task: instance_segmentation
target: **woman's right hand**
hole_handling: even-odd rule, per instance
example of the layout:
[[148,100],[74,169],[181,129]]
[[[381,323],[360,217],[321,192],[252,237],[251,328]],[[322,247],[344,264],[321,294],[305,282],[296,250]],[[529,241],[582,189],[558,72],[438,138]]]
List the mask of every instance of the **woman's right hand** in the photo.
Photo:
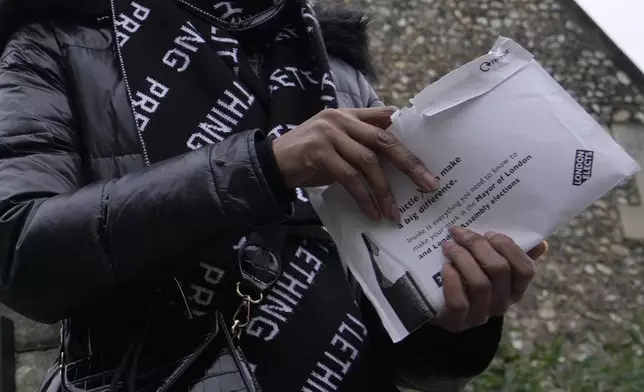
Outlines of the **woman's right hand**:
[[400,219],[400,214],[387,180],[379,163],[379,158],[387,159],[405,174],[425,192],[438,189],[438,182],[417,157],[404,147],[392,133],[386,130],[391,124],[390,116],[395,112],[395,108],[382,107],[382,108],[348,109],[326,109],[277,139],[273,143],[273,150],[280,170],[286,185],[290,188],[328,185],[337,181],[344,186],[356,201],[365,214],[372,219],[377,220],[383,215],[397,223]]

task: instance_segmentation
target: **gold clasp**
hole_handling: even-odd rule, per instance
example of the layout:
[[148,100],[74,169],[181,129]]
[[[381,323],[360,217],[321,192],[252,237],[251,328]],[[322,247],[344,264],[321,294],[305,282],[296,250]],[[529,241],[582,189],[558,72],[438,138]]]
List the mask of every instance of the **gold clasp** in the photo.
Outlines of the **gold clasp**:
[[251,306],[259,304],[263,301],[263,294],[260,293],[259,299],[252,299],[251,295],[243,294],[240,290],[240,282],[238,282],[236,288],[237,295],[241,298],[241,302],[233,317],[233,324],[231,328],[231,333],[233,338],[240,339],[242,331],[250,323],[251,310]]

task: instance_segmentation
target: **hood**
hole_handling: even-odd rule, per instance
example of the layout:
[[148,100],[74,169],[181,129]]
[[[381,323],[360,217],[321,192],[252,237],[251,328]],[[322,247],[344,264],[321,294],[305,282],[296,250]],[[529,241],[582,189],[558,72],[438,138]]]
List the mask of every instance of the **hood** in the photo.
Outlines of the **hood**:
[[[48,20],[69,21],[70,23],[94,20],[98,17],[111,15],[109,0],[0,0],[0,47],[4,48],[7,41],[16,30],[26,23],[42,20]],[[368,20],[362,12],[336,7],[331,8],[316,6],[318,16],[327,50],[330,56],[341,59],[368,76],[374,76],[373,68],[368,51]]]
[[325,8],[316,6],[316,10],[327,51],[331,57],[335,57],[344,61],[358,70],[368,77],[375,78],[375,71],[369,51],[369,38],[368,34],[369,20],[364,13],[354,10],[339,8]]

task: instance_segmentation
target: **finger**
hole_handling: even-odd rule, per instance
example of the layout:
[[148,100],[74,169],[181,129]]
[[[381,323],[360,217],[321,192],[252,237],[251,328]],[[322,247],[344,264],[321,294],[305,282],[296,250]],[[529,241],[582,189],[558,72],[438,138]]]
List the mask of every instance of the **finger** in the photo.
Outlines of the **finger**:
[[443,252],[452,262],[454,267],[459,273],[463,281],[469,299],[470,307],[468,315],[468,321],[471,326],[476,326],[481,325],[487,322],[492,295],[491,283],[474,258],[467,249],[452,241],[448,241],[443,247]]
[[399,109],[391,106],[387,106],[385,107],[364,108],[354,109],[348,109],[347,111],[360,121],[371,125],[380,128],[385,129],[391,126],[391,116]]
[[358,170],[357,170],[336,153],[326,157],[324,165],[334,180],[340,183],[350,194],[355,200],[363,212],[372,220],[380,220],[380,212],[366,187],[362,176]]
[[450,231],[456,243],[466,248],[490,280],[492,290],[490,307],[488,314],[495,316],[504,314],[511,304],[511,268],[509,263],[504,257],[494,250],[487,238],[472,231],[461,227],[453,227]]
[[527,253],[528,257],[535,261],[548,252],[549,246],[548,242],[547,241],[543,241],[535,247],[529,251]]
[[332,141],[337,151],[341,157],[354,167],[359,169],[372,192],[382,214],[389,219],[396,222],[400,222],[400,214],[388,181],[378,161],[377,155],[371,150],[352,139],[344,133],[338,131]]
[[501,234],[491,233],[488,238],[493,248],[507,259],[510,265],[512,273],[511,291],[512,293],[512,302],[516,303],[521,300],[530,283],[535,276],[534,261],[510,238]]
[[466,320],[470,306],[468,298],[459,273],[453,266],[447,264],[443,266],[442,273],[443,290],[445,299],[445,308],[439,315],[436,322],[443,328],[451,332],[461,332],[467,327]]
[[427,169],[419,158],[413,154],[390,132],[361,121],[357,117],[345,116],[342,127],[349,136],[355,140],[376,152],[381,153],[396,167],[404,173],[421,188],[427,192],[436,190],[439,186],[435,176]]

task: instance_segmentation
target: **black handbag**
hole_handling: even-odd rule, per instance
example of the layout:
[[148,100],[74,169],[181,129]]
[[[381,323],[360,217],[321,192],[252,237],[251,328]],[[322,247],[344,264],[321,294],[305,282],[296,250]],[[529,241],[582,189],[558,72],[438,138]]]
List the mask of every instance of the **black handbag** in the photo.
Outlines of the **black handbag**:
[[[238,344],[244,328],[250,320],[252,307],[263,301],[263,293],[272,286],[281,274],[281,261],[273,250],[279,249],[284,239],[284,230],[274,228],[263,236],[256,234],[250,236],[248,242],[238,251],[238,262],[242,278],[237,285],[237,294],[240,298],[240,304],[231,322],[226,323],[220,311],[197,317],[192,316],[179,281],[175,280],[181,294],[179,302],[184,305],[181,311],[173,312],[170,307],[160,307],[161,312],[156,312],[157,316],[146,316],[147,320],[132,336],[123,356],[92,355],[67,364],[64,347],[67,323],[63,322],[61,329],[61,348],[59,362],[61,389],[66,392],[157,392],[180,391],[221,392],[262,392]],[[149,348],[150,342],[163,342],[172,337],[181,337],[178,341],[158,347]],[[266,242],[272,244],[271,248],[265,247]],[[190,331],[190,335],[186,337],[186,331]]]

